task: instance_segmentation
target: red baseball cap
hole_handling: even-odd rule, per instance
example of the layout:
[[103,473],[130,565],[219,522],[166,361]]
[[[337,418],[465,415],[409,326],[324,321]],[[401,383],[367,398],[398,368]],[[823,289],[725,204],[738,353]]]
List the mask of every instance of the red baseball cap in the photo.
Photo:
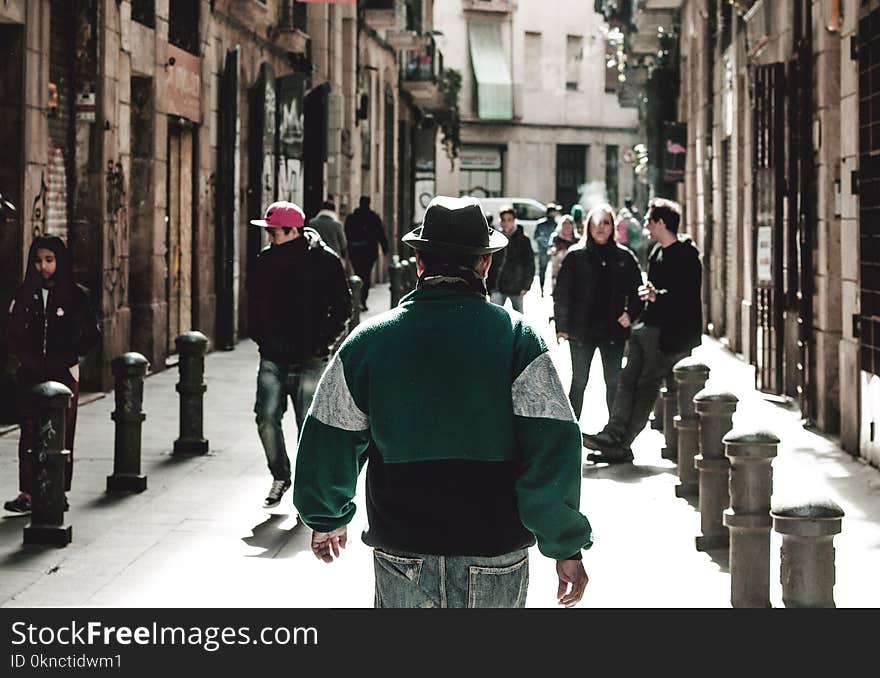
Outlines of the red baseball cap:
[[293,203],[285,201],[279,201],[271,204],[267,208],[263,219],[250,220],[250,224],[266,228],[299,228],[305,225],[305,215],[302,209],[297,205]]

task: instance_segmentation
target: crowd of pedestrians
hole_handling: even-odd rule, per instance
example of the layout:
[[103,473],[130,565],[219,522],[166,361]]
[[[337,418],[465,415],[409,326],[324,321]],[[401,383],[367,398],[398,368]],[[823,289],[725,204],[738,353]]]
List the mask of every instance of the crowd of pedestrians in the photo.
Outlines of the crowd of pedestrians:
[[[353,303],[365,310],[375,261],[390,249],[382,222],[365,195],[342,223],[330,199],[310,221],[293,202],[275,202],[250,223],[264,230],[268,244],[259,254],[248,285],[248,333],[259,347],[254,412],[272,482],[262,507],[276,508],[290,487],[300,519],[312,530],[311,547],[316,558],[332,563],[346,546],[359,474],[366,464],[367,528],[361,539],[374,549],[376,607],[524,607],[528,583],[528,547],[555,561],[560,605],[577,605],[588,581],[581,554],[593,544],[590,522],[580,510],[582,448],[590,449],[589,462],[632,463],[631,443],[645,426],[661,384],[675,363],[699,344],[702,331],[700,254],[691,239],[679,235],[681,207],[671,200],[651,199],[643,226],[631,200],[617,212],[610,204],[572,205],[567,214],[553,201],[534,230],[535,249],[510,204],[499,209],[497,229],[475,198],[434,197],[421,224],[401,238],[414,251],[418,283],[396,306],[353,328],[347,327]],[[30,512],[35,415],[25,394],[34,384],[51,379],[67,384],[74,395],[67,422],[66,448],[73,450],[79,361],[99,339],[102,327],[85,290],[74,283],[69,254],[60,237],[35,238],[22,284],[9,310],[9,350],[19,360],[20,408],[20,495],[4,505],[9,512]],[[523,301],[537,274],[541,295],[551,294],[557,342],[568,342],[573,377],[567,394],[539,331],[523,318]],[[582,433],[579,424],[595,351],[601,356],[609,423],[597,433]],[[290,399],[294,408],[298,439],[294,474],[281,426]],[[353,300],[346,272],[349,266],[364,281],[360,300]],[[71,462],[64,481],[70,490]]]

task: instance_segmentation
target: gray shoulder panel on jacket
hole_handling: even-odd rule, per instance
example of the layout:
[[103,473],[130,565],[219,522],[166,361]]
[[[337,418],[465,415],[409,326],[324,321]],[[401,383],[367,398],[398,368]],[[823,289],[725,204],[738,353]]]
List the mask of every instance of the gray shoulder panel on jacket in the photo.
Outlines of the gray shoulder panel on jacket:
[[347,384],[342,363],[336,354],[325,370],[319,382],[309,413],[324,424],[333,427],[349,431],[361,431],[369,428],[369,417],[358,408],[350,391]]
[[545,351],[535,358],[518,376],[511,387],[514,414],[523,417],[556,419],[563,421],[576,422],[572,408],[549,354]]

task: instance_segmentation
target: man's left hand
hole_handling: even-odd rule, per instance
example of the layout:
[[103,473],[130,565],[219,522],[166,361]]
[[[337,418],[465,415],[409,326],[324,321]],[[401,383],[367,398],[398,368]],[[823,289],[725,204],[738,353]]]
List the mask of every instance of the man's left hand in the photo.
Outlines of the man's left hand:
[[340,557],[340,550],[345,548],[347,540],[347,527],[344,526],[328,533],[313,531],[311,542],[312,551],[317,558],[325,562],[330,563],[336,558]]
[[628,328],[631,324],[631,320],[629,315],[627,312],[623,312],[617,321],[623,328]]
[[525,296],[527,294],[528,290],[522,290],[519,295],[521,298]]

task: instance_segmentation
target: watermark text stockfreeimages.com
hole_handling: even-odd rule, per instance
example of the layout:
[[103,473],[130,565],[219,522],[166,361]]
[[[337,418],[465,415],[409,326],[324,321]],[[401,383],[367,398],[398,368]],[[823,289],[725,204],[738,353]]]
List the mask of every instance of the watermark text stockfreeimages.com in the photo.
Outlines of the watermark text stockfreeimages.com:
[[267,626],[257,629],[246,626],[198,626],[162,625],[156,622],[140,626],[108,625],[99,621],[78,622],[74,620],[68,623],[53,626],[32,624],[22,621],[12,622],[12,646],[23,646],[27,649],[56,646],[109,647],[138,645],[143,646],[182,646],[199,647],[208,652],[214,652],[225,646],[258,645],[318,645],[318,630],[314,627]]

